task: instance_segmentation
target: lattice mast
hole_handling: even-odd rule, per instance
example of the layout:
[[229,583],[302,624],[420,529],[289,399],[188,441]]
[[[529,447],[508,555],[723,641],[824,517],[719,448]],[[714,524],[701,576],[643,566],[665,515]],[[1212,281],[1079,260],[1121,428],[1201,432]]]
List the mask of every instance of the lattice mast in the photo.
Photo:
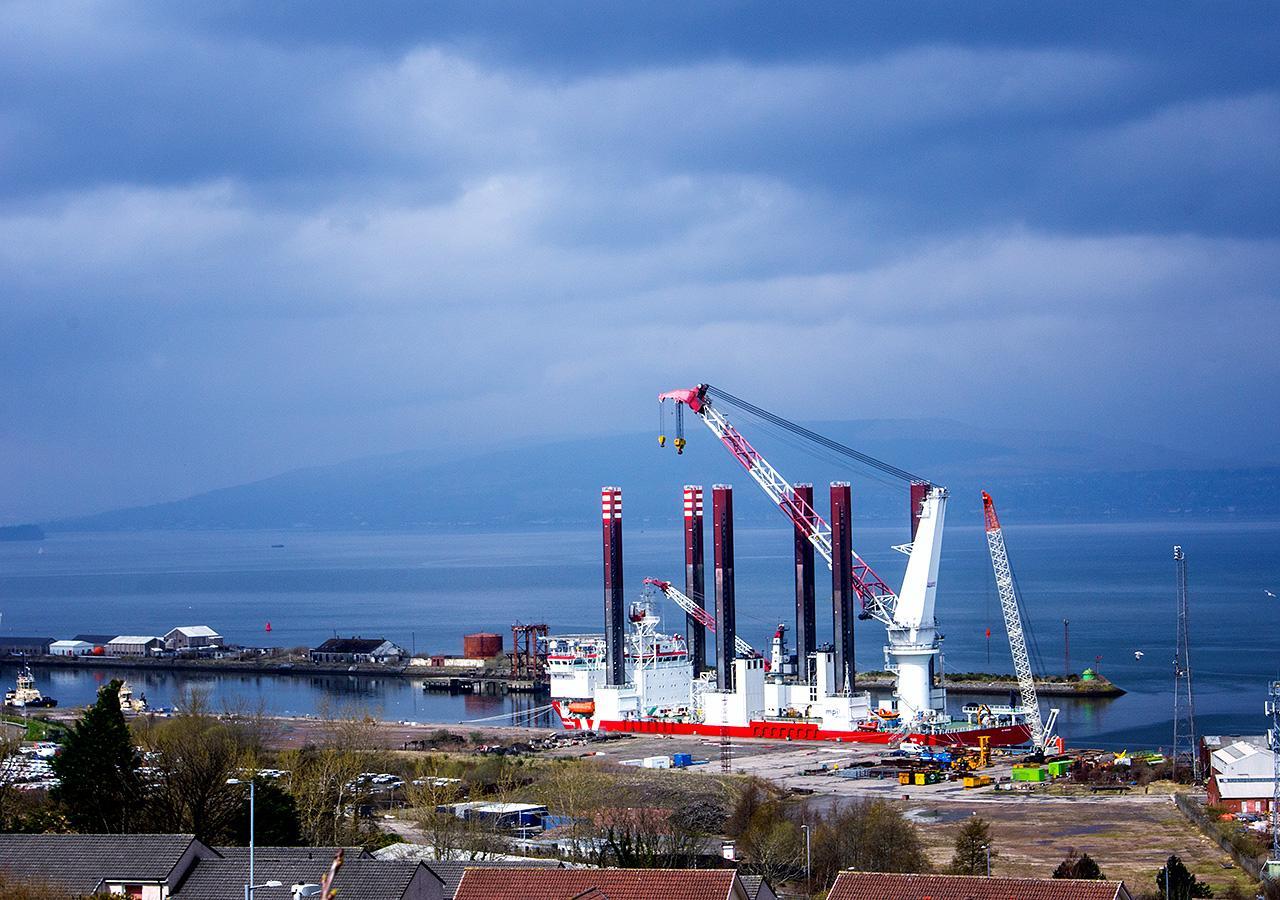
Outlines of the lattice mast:
[[1019,688],[1020,702],[1030,728],[1032,743],[1037,749],[1044,750],[1049,738],[1041,716],[1035,680],[1028,653],[1016,587],[1013,577],[1001,526],[991,497],[986,491],[982,493],[987,541]]
[[1268,734],[1268,742],[1273,758],[1273,793],[1270,810],[1270,823],[1272,839],[1270,857],[1265,870],[1266,876],[1271,879],[1280,878],[1280,681],[1272,681],[1269,686],[1269,696],[1265,706],[1266,713],[1271,717],[1271,724]]
[[1190,641],[1187,577],[1185,555],[1180,545],[1173,545],[1173,556],[1176,574],[1177,620],[1174,665],[1175,684],[1174,689],[1173,720],[1172,776],[1176,780],[1180,761],[1185,757],[1191,770],[1193,782],[1200,783],[1202,779],[1195,721],[1193,683],[1189,649]]

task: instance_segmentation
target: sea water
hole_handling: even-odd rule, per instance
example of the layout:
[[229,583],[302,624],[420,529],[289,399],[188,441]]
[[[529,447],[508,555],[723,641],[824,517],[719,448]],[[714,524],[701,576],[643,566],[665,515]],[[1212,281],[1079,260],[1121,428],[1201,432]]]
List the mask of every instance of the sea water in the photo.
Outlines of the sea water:
[[[176,625],[208,624],[232,642],[252,646],[309,647],[333,636],[385,637],[416,653],[460,653],[462,634],[490,630],[504,635],[508,650],[512,622],[547,622],[552,632],[600,631],[602,621],[600,539],[595,529],[578,532],[460,533],[166,532],[52,535],[43,542],[0,544],[0,635],[70,637],[77,633],[161,635]],[[1023,595],[1037,671],[1052,674],[1094,667],[1130,693],[1115,700],[1044,699],[1062,710],[1059,730],[1072,742],[1113,748],[1167,746],[1171,737],[1175,600],[1172,545],[1182,544],[1188,559],[1196,711],[1200,733],[1258,733],[1266,729],[1261,709],[1268,681],[1280,677],[1280,602],[1265,591],[1280,593],[1280,523],[1121,523],[1013,526],[1005,523],[1010,557]],[[491,719],[530,706],[529,698],[455,697],[425,694],[413,679],[354,676],[274,676],[195,672],[109,671],[39,670],[40,686],[65,705],[89,702],[102,679],[124,675],[156,706],[170,706],[194,686],[219,705],[310,715],[325,705],[364,709],[394,720],[453,722]],[[1012,667],[983,531],[951,523],[944,544],[936,607],[948,670],[1010,672]],[[795,621],[790,531],[782,527],[737,530],[738,631],[763,652],[778,624]],[[637,600],[646,575],[683,582],[683,545],[679,530],[626,524],[624,575]],[[906,559],[890,547],[907,539],[899,530],[855,525],[855,547],[892,584],[899,583]],[[883,669],[883,628],[873,621],[856,623],[858,669]],[[819,568],[819,638],[830,635],[829,574]],[[656,608],[669,626],[678,627],[684,614],[659,596]],[[0,665],[0,684],[13,681],[13,665]],[[955,709],[972,698],[953,697]]]

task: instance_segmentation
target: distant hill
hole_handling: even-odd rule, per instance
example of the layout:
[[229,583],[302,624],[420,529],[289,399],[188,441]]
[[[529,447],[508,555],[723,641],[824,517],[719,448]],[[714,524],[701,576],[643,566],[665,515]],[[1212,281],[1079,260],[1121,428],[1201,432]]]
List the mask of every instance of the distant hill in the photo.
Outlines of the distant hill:
[[[770,522],[777,514],[744,472],[705,429],[692,422],[685,455],[658,448],[653,434],[636,434],[510,447],[442,460],[440,450],[364,458],[330,466],[295,470],[253,483],[216,490],[180,500],[47,523],[48,531],[187,529],[515,529],[580,527],[595,522],[600,485],[622,485],[628,521],[674,524],[683,483],[734,483],[740,520]],[[813,423],[814,430],[952,488],[953,520],[980,522],[980,489],[991,490],[1003,511],[1027,521],[1144,520],[1173,517],[1250,518],[1274,517],[1280,495],[1280,467],[1232,469],[1155,447],[1068,433],[978,431],[952,421],[870,421]],[[824,485],[837,478],[854,482],[856,517],[871,521],[906,521],[906,487],[827,453],[815,457],[796,446],[792,437],[755,423],[747,433],[788,477],[818,484],[819,509],[826,507]]]

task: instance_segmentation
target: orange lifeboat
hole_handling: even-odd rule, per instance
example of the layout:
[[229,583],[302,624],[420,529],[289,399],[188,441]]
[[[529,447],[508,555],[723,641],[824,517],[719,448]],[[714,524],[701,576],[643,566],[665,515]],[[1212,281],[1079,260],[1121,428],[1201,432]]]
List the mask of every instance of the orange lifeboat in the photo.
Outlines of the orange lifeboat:
[[568,711],[572,714],[576,714],[589,716],[593,714],[595,710],[594,700],[586,700],[584,701],[573,701],[568,704]]

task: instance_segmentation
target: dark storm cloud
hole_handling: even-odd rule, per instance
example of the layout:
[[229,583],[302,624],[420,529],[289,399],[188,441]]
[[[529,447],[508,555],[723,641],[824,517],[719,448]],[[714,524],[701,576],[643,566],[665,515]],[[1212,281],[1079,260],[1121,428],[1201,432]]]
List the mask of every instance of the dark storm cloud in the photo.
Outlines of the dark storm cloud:
[[1280,88],[1271,58],[1275,13],[1266,6],[1038,10],[925,8],[907,22],[890,6],[653,6],[587,14],[577,5],[410,5],[357,11],[347,4],[176,6],[0,6],[0,237],[2,450],[19,464],[2,519],[170,496],[317,461],[435,443],[646,426],[657,387],[707,377],[805,416],[939,416],[1016,425],[1109,428],[1203,452],[1217,443],[1181,427],[1180,404],[1195,402],[1249,459],[1263,454],[1275,426],[1259,422],[1244,386],[1274,380],[1280,148]]

